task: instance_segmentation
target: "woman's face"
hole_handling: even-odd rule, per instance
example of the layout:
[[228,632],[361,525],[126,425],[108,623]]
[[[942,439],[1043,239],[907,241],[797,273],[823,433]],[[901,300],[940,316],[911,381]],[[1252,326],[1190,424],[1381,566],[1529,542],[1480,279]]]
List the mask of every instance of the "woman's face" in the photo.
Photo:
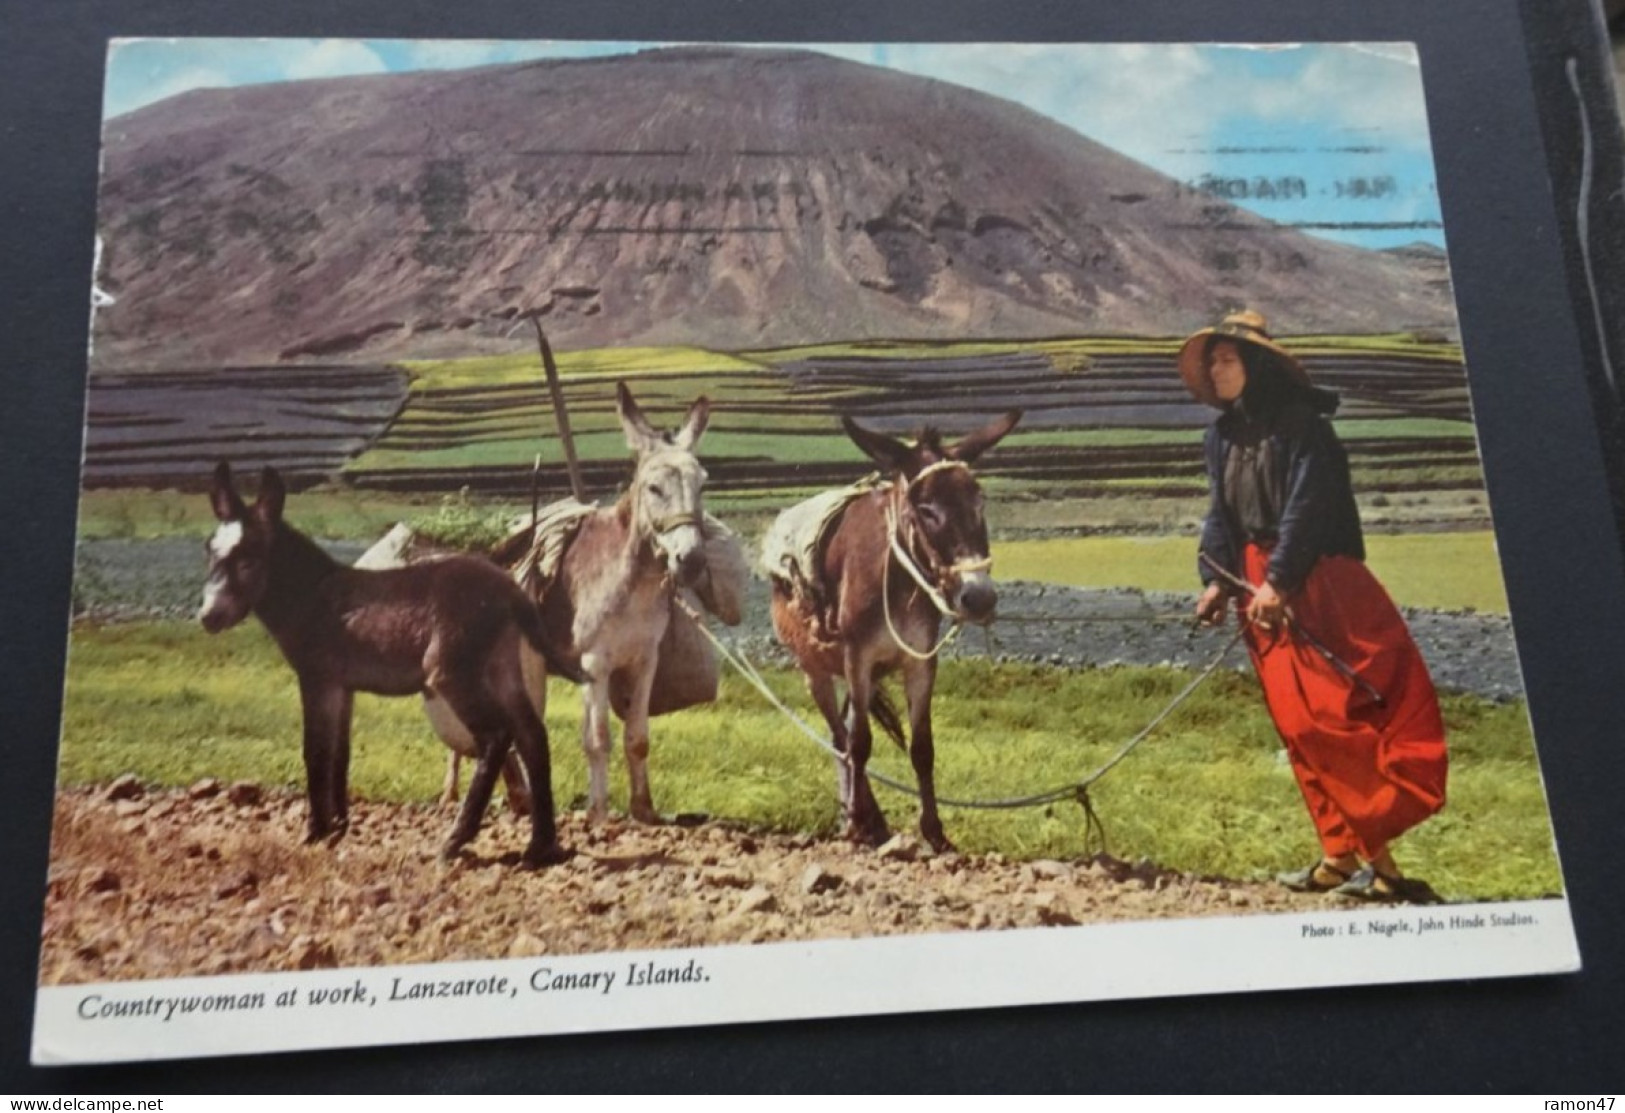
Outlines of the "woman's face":
[[1219,340],[1214,343],[1208,354],[1208,371],[1215,395],[1220,401],[1228,403],[1240,397],[1246,384],[1246,371],[1237,346],[1233,341]]

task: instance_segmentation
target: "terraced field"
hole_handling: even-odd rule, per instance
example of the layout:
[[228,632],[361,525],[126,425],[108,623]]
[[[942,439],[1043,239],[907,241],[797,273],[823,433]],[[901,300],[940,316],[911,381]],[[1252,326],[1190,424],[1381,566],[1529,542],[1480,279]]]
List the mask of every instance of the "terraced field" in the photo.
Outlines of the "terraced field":
[[408,375],[396,368],[299,366],[233,368],[93,377],[88,394],[84,486],[192,486],[202,481],[219,459],[228,457],[238,465],[274,464],[300,485],[333,474],[388,427],[407,400]]
[[[1198,495],[1206,487],[1195,445],[1208,413],[1190,400],[1169,367],[1172,342],[1096,342],[1038,345],[872,345],[725,354],[685,351],[686,367],[669,359],[650,368],[586,371],[561,358],[566,394],[590,489],[606,492],[625,477],[625,449],[614,415],[612,378],[625,376],[648,411],[676,415],[701,393],[715,403],[704,452],[717,494],[775,493],[782,496],[849,481],[864,464],[838,428],[838,415],[845,412],[874,427],[903,432],[931,422],[951,432],[978,424],[991,414],[1018,407],[1027,413],[1020,428],[986,464],[986,474],[1048,497],[1073,498],[1123,493],[1172,497]],[[458,489],[515,497],[528,492],[532,458],[542,454],[546,495],[566,490],[560,451],[533,357],[486,361],[476,377],[467,364],[413,365],[414,383],[404,412],[377,443],[347,466],[344,478],[359,486],[405,491]],[[1326,344],[1310,347],[1317,379],[1345,396],[1339,429],[1350,444],[1358,485],[1367,490],[1480,490],[1481,484],[1463,369],[1451,346],[1395,343],[1371,348]]]
[[[1027,343],[875,343],[729,353],[693,348],[603,349],[560,353],[561,374],[589,490],[607,494],[625,480],[628,454],[614,413],[615,381],[626,380],[655,420],[673,421],[701,393],[713,400],[713,417],[703,450],[717,504],[736,511],[769,506],[855,478],[866,464],[839,429],[839,414],[899,433],[932,423],[951,433],[979,424],[992,414],[1019,407],[1027,416],[982,469],[1002,497],[1042,501],[1199,499],[1206,487],[1196,446],[1209,413],[1189,399],[1171,368],[1173,340],[1086,339]],[[92,382],[86,486],[194,486],[221,456],[240,464],[275,463],[302,485],[330,479],[355,488],[419,495],[467,489],[477,496],[523,500],[530,490],[532,460],[540,453],[544,497],[567,492],[563,456],[535,354],[407,364],[398,368],[298,367],[97,378]],[[1298,339],[1317,381],[1342,394],[1338,429],[1349,446],[1357,490],[1367,495],[1446,491],[1481,503],[1482,484],[1459,348],[1444,342],[1392,337]]]

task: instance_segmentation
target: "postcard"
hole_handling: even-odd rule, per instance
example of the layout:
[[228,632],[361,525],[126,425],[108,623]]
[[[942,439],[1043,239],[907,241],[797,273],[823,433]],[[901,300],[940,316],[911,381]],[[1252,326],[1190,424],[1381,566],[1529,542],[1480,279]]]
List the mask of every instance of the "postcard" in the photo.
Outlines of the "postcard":
[[1409,44],[798,44],[147,39],[113,41],[108,56],[77,564],[33,1049],[36,1064],[72,1064],[793,1018],[1565,972],[1580,966],[1517,656],[1472,412],[1473,340],[1459,330],[1418,52]]

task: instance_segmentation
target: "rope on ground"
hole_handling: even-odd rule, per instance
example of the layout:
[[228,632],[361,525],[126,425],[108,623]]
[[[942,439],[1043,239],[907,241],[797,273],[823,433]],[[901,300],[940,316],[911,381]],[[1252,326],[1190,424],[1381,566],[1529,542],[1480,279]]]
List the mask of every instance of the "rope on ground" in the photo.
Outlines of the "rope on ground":
[[[1099,830],[1103,841],[1104,831],[1088,797],[1089,788],[1125,758],[1184,702],[1218,668],[1243,635],[1239,629],[1204,669],[1194,678],[1144,727],[1099,768],[1082,780],[1024,796],[992,800],[968,800],[939,796],[938,805],[985,810],[1010,809],[1040,806],[1070,799],[1077,801],[1084,809],[1089,830]],[[758,669],[715,635],[704,618],[685,601],[677,597],[680,606],[724,658],[802,733],[838,760],[844,760],[844,754],[774,694]],[[917,788],[870,769],[870,779],[905,794],[918,797]]]

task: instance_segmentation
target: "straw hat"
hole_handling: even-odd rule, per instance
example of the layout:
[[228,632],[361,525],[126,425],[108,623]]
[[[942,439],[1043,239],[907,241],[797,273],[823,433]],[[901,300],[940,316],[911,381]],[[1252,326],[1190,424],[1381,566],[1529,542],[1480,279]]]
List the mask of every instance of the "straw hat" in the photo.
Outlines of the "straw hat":
[[1254,310],[1244,310],[1227,315],[1218,325],[1197,331],[1185,341],[1178,354],[1178,368],[1188,391],[1199,400],[1211,406],[1222,407],[1222,403],[1215,393],[1205,365],[1206,341],[1211,336],[1224,337],[1266,352],[1290,377],[1306,388],[1312,385],[1307,373],[1296,358],[1272,340],[1268,332],[1265,318]]

